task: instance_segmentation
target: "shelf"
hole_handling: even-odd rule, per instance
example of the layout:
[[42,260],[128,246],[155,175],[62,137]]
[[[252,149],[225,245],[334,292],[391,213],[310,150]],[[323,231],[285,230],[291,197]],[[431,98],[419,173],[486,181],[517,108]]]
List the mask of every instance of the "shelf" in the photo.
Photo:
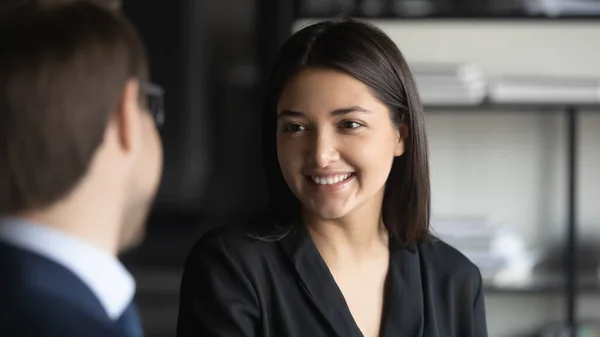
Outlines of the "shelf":
[[[567,23],[571,22],[590,21],[596,21],[600,19],[600,15],[562,15],[558,16],[540,15],[514,14],[475,14],[471,15],[465,14],[451,14],[453,13],[441,14],[417,15],[399,14],[388,12],[376,15],[366,15],[357,11],[344,13],[350,17],[365,20],[396,20],[405,22],[408,21],[501,21],[519,21],[537,23],[541,23],[549,21],[554,23],[563,22]],[[322,20],[329,19],[333,16],[339,15],[341,11],[332,11],[327,13],[303,13],[295,18],[299,20]]]
[[427,111],[437,110],[454,111],[466,111],[489,110],[530,110],[537,111],[541,110],[562,111],[569,109],[577,109],[581,111],[591,110],[600,111],[600,102],[597,104],[565,103],[497,103],[486,101],[477,105],[459,104],[424,104],[424,109]]
[[[365,20],[384,20],[413,21],[503,21],[520,21],[541,22],[549,21],[552,22],[568,22],[591,21],[596,21],[600,19],[600,15],[565,15],[559,16],[537,15],[482,15],[438,14],[418,16],[419,15],[400,15],[392,13],[386,13],[374,16],[357,13],[346,13],[350,17]],[[298,20],[324,20],[339,14],[339,12],[333,13],[326,14],[318,13],[311,15],[312,13],[305,14],[297,17]]]
[[[484,281],[485,294],[555,294],[560,295],[564,294],[566,287],[563,273],[559,275],[533,275],[530,281],[512,285],[506,284],[495,284],[489,281]],[[594,274],[578,275],[578,285],[577,290],[579,294],[592,295],[600,295],[600,279]]]

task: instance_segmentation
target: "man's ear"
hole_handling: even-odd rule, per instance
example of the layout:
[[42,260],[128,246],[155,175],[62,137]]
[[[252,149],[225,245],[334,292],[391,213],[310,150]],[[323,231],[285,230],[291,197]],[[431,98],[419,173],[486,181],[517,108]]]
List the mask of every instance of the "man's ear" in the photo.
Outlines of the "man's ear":
[[139,81],[131,79],[126,82],[123,88],[117,107],[116,115],[114,116],[119,138],[119,143],[124,151],[131,152],[139,146],[141,142],[141,130],[142,124],[139,103]]
[[403,155],[405,151],[405,142],[408,137],[408,128],[405,124],[401,124],[399,128],[398,129],[398,134],[397,141],[394,153],[395,157]]

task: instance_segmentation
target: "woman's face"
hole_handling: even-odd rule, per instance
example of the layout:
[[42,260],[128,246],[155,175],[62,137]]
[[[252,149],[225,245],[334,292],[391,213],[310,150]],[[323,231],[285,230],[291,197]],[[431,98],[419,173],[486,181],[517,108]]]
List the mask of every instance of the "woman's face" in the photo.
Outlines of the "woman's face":
[[284,87],[277,108],[277,147],[279,163],[284,177],[289,187],[301,202],[305,213],[312,217],[327,220],[339,219],[360,208],[367,208],[375,213],[380,211],[386,182],[395,156],[401,155],[404,151],[404,142],[397,127],[391,121],[388,108],[373,96],[369,87],[347,74],[333,70],[310,68],[297,73]]

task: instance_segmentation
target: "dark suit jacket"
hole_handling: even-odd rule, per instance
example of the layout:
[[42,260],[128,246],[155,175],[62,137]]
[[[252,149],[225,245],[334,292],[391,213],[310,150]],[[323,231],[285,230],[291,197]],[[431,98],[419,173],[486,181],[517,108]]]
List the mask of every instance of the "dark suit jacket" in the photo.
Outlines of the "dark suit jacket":
[[[319,337],[324,336],[357,337],[362,336],[341,293],[306,229],[300,226],[281,239],[273,242],[266,242],[253,238],[242,229],[220,228],[205,234],[193,248],[187,260],[181,285],[180,308],[177,331],[179,337],[255,336],[274,337]],[[382,337],[486,337],[487,333],[481,277],[478,269],[464,256],[443,242],[435,241],[406,247],[396,240],[390,240],[391,254],[381,331]]]
[[99,301],[89,288],[75,275],[67,269],[56,263],[39,255],[21,249],[6,243],[0,242],[0,336],[5,337],[107,337],[123,337],[118,326],[110,319]]

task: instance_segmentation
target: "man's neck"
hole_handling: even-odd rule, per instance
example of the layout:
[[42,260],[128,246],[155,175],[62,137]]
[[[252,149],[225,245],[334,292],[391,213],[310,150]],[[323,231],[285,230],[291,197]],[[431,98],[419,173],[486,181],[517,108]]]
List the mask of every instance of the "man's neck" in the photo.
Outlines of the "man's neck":
[[31,211],[16,215],[16,217],[42,225],[64,233],[86,242],[114,256],[118,256],[119,230],[119,224],[120,220],[115,212],[110,212],[105,205],[94,204],[94,201],[84,202],[77,202],[73,197],[53,205],[42,210]]

